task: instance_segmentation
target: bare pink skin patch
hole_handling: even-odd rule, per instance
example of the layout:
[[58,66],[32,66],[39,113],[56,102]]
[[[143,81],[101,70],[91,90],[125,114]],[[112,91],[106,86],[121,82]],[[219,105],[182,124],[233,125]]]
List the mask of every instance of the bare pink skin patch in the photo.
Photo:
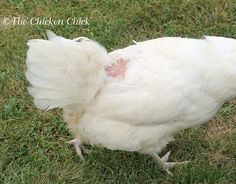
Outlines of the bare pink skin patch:
[[108,76],[110,76],[114,78],[117,77],[124,79],[127,67],[128,60],[126,59],[121,58],[119,59],[114,63],[110,66],[105,69]]

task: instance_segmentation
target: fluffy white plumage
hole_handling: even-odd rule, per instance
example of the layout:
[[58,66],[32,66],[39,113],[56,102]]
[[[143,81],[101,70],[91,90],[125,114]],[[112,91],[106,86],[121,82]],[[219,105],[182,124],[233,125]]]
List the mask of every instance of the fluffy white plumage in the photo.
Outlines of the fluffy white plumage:
[[70,105],[76,104],[84,106],[90,102],[104,83],[105,75],[104,69],[108,63],[108,58],[106,50],[96,43],[88,42],[82,42],[79,44],[75,41],[56,36],[53,37],[53,32],[48,33],[52,38],[48,40],[37,39],[28,41],[29,49],[27,59],[28,72],[27,70],[26,75],[32,86],[29,90],[30,93],[34,98],[36,106],[42,109],[50,109],[58,107],[64,107]]
[[[236,43],[234,39],[219,37],[206,37],[202,39],[191,39],[176,37],[166,37],[146,41],[107,53],[104,48],[92,40],[86,39],[69,40],[49,33],[50,40],[37,39],[29,41],[29,50],[27,56],[27,63],[28,69],[26,73],[27,78],[31,84],[30,93],[34,98],[37,107],[50,109],[58,107],[64,109],[64,117],[75,136],[79,141],[77,148],[83,141],[87,144],[102,146],[112,150],[134,151],[154,156],[168,171],[167,158],[159,158],[157,154],[172,140],[174,135],[182,130],[209,121],[225,101],[236,96]],[[125,74],[122,78],[110,75],[106,68],[116,64],[120,59],[128,62],[125,66]]]

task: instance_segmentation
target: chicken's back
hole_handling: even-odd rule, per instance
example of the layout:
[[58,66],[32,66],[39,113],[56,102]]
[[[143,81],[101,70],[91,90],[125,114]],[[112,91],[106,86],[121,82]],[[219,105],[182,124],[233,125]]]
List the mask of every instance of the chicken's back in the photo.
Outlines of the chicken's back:
[[[215,99],[207,94],[203,87],[208,81],[205,81],[205,75],[210,70],[213,60],[209,60],[207,53],[208,46],[204,44],[203,40],[175,38],[162,38],[139,43],[124,49],[118,50],[110,53],[110,57],[114,60],[121,58],[125,58],[129,60],[125,78],[121,80],[113,79],[107,80],[105,85],[101,90],[95,101],[90,106],[87,111],[105,118],[110,118],[121,121],[126,121],[132,124],[160,124],[173,122],[175,120],[181,118],[190,107],[195,105],[197,102],[202,101],[202,103],[211,104]],[[206,106],[202,104],[199,106]],[[128,54],[129,58],[126,58]]]
[[120,58],[124,58],[129,61],[124,79],[108,79],[96,99],[89,107],[80,122],[78,128],[80,135],[89,142],[93,144],[99,144],[110,149],[117,149],[142,152],[159,151],[170,141],[175,133],[183,129],[198,125],[207,121],[216,113],[228,96],[220,96],[213,93],[209,86],[211,82],[215,82],[214,78],[209,75],[218,71],[220,66],[227,67],[227,63],[222,64],[222,60],[215,44],[206,39],[202,40],[177,38],[161,38],[153,40],[142,42],[126,48],[114,51],[110,55],[111,60],[117,60]]

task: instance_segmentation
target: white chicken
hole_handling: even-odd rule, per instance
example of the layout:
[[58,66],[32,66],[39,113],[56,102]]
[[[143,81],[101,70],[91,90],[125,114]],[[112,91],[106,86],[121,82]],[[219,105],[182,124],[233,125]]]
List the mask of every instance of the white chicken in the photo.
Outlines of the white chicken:
[[122,150],[150,155],[155,158],[164,169],[169,173],[169,168],[177,164],[185,163],[187,162],[168,162],[169,152],[160,158],[158,154],[173,138],[175,134],[184,129],[199,125],[207,121],[214,116],[224,102],[236,96],[236,39],[208,36],[202,39],[191,39],[176,37],[165,37],[136,43],[125,48],[108,53],[103,47],[96,42],[84,37],[72,40],[63,38],[48,31],[49,40],[37,39],[28,41],[29,49],[27,55],[27,69],[26,76],[31,85],[29,92],[34,98],[34,102],[38,108],[45,109],[62,108],[64,112],[64,118],[75,137],[70,143],[74,144],[78,155],[83,159],[82,150],[83,143],[100,146],[113,150]]

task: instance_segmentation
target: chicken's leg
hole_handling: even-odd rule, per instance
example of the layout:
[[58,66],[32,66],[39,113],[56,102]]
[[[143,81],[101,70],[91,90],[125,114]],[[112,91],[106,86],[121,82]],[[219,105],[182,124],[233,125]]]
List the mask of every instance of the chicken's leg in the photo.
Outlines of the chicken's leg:
[[85,146],[84,148],[83,144],[81,140],[77,138],[78,139],[74,139],[70,141],[68,141],[68,143],[74,145],[76,152],[82,160],[84,159],[83,154],[85,151],[86,153]]
[[152,154],[152,156],[168,174],[173,174],[168,170],[171,168],[177,165],[180,165],[188,163],[190,161],[174,162],[168,162],[169,156],[171,152],[170,150],[169,152],[167,152],[164,156],[160,157],[157,153]]

